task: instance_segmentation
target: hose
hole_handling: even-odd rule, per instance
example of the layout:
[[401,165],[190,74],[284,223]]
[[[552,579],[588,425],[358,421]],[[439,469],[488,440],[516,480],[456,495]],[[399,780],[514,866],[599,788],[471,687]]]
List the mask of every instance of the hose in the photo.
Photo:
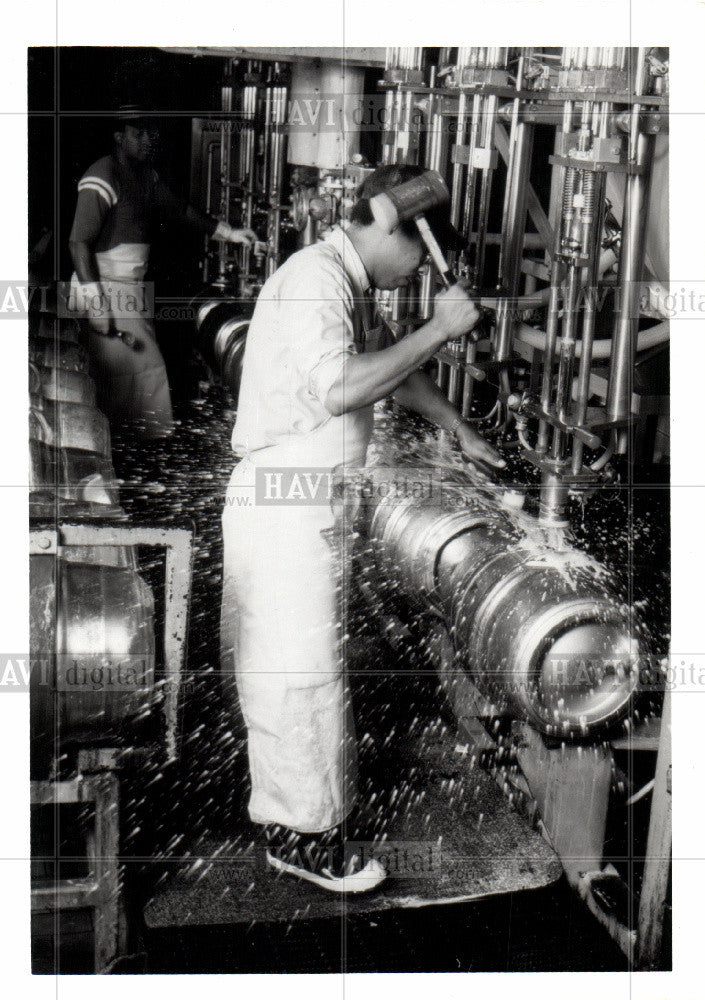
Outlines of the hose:
[[601,471],[608,463],[614,454],[616,449],[617,438],[616,431],[613,431],[610,437],[609,443],[602,454],[590,466],[590,470],[594,472]]
[[[669,340],[670,336],[670,321],[664,321],[638,334],[637,345],[637,352],[643,351]],[[514,338],[537,350],[545,349],[546,332],[532,327],[527,324],[520,324]],[[612,340],[600,340],[593,342],[592,358],[605,359],[610,357]],[[578,358],[582,352],[582,345],[579,340],[575,347],[575,354]],[[555,352],[559,355],[561,347],[561,338],[557,338]]]
[[491,419],[496,413],[500,405],[499,399],[497,400],[489,412],[483,416],[470,418],[464,418],[464,422],[472,424],[477,423],[482,423]]

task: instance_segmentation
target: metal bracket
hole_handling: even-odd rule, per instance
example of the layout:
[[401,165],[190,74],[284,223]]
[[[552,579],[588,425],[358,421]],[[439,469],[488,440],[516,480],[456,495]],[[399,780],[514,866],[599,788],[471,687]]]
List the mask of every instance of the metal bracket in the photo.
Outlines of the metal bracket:
[[[583,488],[593,487],[600,482],[600,477],[597,473],[584,468],[582,472],[575,474],[569,472],[569,462],[557,463],[545,454],[530,450],[523,450],[521,456],[541,471],[548,471],[560,477],[561,482],[570,488],[578,487]],[[555,467],[560,464],[560,468]]]
[[664,95],[636,94],[634,92],[609,90],[598,88],[587,88],[579,90],[558,87],[541,95],[542,100],[549,102],[557,102],[562,104],[566,101],[581,101],[589,100],[599,102],[606,102],[620,106],[637,104],[647,106],[667,106],[669,102],[668,96]]
[[424,75],[422,70],[415,70],[407,68],[392,68],[385,71],[384,82],[385,85],[395,85],[400,84],[406,87],[423,84],[424,80]]
[[471,163],[473,168],[478,169],[492,169],[496,168],[498,161],[498,150],[488,147],[475,147],[472,151]]
[[35,555],[56,555],[58,550],[58,533],[56,529],[48,528],[46,529],[36,529],[30,531],[30,556]]
[[524,405],[525,413],[532,417],[544,421],[565,434],[573,436],[592,449],[599,447],[601,440],[600,436],[591,432],[587,427],[576,425],[562,420],[555,414],[546,411],[537,403],[528,400]]
[[550,164],[582,170],[588,170],[600,173],[612,172],[633,175],[643,174],[646,169],[642,166],[626,163],[621,163],[600,160],[595,158],[586,158],[571,156],[549,155]]
[[453,163],[469,166],[475,169],[492,169],[496,168],[498,161],[498,151],[490,147],[472,147],[468,145],[454,145],[451,150],[451,159]]
[[579,152],[577,148],[579,132],[558,133],[556,140],[556,147],[555,151],[557,155],[575,159],[585,163],[591,161],[617,164],[621,162],[623,143],[620,136],[612,137],[601,137],[597,136],[593,138],[591,150],[586,153]]
[[463,165],[469,165],[471,156],[472,148],[468,145],[462,145],[458,144],[453,146],[451,149],[451,162]]
[[458,368],[469,373],[475,381],[481,381],[485,379],[487,374],[486,366],[489,371],[491,366],[499,364],[501,368],[507,366],[503,363],[491,362],[486,362],[474,363],[466,362],[463,355],[456,356],[446,349],[443,349],[435,355],[436,360],[453,368]]

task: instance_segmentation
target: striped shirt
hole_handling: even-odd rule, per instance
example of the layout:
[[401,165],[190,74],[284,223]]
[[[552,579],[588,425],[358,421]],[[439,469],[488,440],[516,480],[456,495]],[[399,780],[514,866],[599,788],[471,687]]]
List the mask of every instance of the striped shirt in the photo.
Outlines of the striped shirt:
[[117,246],[151,244],[162,216],[192,222],[211,236],[217,221],[190,210],[187,217],[188,206],[177,199],[148,164],[122,164],[115,155],[107,155],[91,165],[78,183],[78,196],[70,241],[87,243],[95,253],[108,251]]

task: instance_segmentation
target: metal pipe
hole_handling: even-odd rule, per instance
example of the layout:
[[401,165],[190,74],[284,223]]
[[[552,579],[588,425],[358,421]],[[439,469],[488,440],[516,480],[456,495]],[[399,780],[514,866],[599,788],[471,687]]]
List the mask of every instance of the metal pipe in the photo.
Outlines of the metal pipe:
[[[477,220],[477,239],[474,246],[473,287],[478,288],[482,282],[483,277],[486,239],[488,224],[489,209],[492,180],[494,171],[490,166],[482,169],[480,192]],[[482,146],[488,149],[492,147],[497,108],[497,96],[491,96],[486,100],[484,109],[483,124]]]
[[[512,182],[514,171],[514,165],[517,149],[517,131],[519,124],[520,101],[516,98],[512,103],[512,112],[508,148],[507,177],[504,196],[502,216],[503,222],[510,217],[510,203],[513,191]],[[498,285],[502,286],[502,278],[507,254],[506,233],[503,223],[502,230],[502,241],[500,247],[498,274]],[[521,88],[523,82],[524,62],[523,57],[520,57],[517,78],[517,91]]]
[[[557,341],[557,336],[559,319],[561,263],[559,258],[555,256],[552,265],[551,279],[542,374],[541,401],[542,408],[547,414],[550,410],[552,399],[554,360]],[[548,448],[549,426],[546,421],[540,419],[539,423],[536,449],[538,453],[545,453]]]
[[[471,163],[468,168],[464,204],[462,227],[462,233],[469,241],[474,231],[475,205],[475,195],[477,171],[473,168]],[[476,93],[473,97],[469,143],[470,156],[477,145],[478,136],[483,107],[483,98]]]
[[[459,366],[455,365],[449,365],[447,398],[450,403],[457,407],[461,400],[461,370]],[[446,345],[446,350],[455,358],[460,362],[465,360],[466,351],[468,336],[462,336],[460,340],[451,342]]]
[[[507,213],[503,221],[502,271],[499,275],[503,290],[510,300],[515,300],[519,293],[524,233],[526,221],[528,181],[533,147],[533,127],[521,122],[517,125],[515,149],[512,159],[512,174],[508,179],[511,189],[507,206]],[[510,357],[513,326],[516,324],[515,309],[507,309],[498,323],[495,353],[497,360],[506,360]]]
[[401,322],[407,317],[408,313],[409,293],[408,288],[397,288],[392,291],[390,296],[391,318],[394,322]]
[[[469,372],[466,369],[463,373],[461,412],[462,418],[467,418],[470,413],[473,396],[474,380]],[[477,344],[470,338],[465,338],[466,342],[465,353],[465,360],[466,364],[471,364],[475,362],[477,351]]]
[[419,273],[420,281],[418,314],[421,319],[426,320],[430,319],[433,313],[433,297],[435,281],[435,277],[433,269],[429,261],[421,267]]
[[284,158],[284,136],[282,131],[286,117],[287,88],[283,86],[272,87],[271,108],[271,151],[269,185],[269,200],[268,249],[266,265],[266,273],[267,277],[274,273],[279,263],[279,252],[281,209],[281,194]]
[[[584,307],[581,343],[582,348],[579,367],[577,399],[575,410],[574,421],[577,426],[582,426],[586,418],[589,393],[595,323],[597,308],[596,297],[600,258],[600,252],[604,214],[605,174],[595,177],[595,194],[596,209],[594,218],[588,272],[588,293]],[[572,475],[578,475],[582,468],[583,442],[575,439],[573,443],[572,464]]]
[[[255,166],[254,160],[255,150],[255,138],[254,125],[256,110],[257,88],[254,84],[243,88],[243,118],[245,123],[240,138],[240,172],[238,180],[244,195],[244,207],[242,223],[245,228],[252,228],[253,218],[253,190]],[[239,263],[241,275],[245,276],[249,275],[250,268],[251,252],[249,245],[243,244],[239,249]]]
[[382,162],[386,165],[396,163],[396,144],[394,140],[395,131],[393,125],[395,110],[395,92],[391,90],[387,90],[385,97],[385,108],[384,129],[382,145]]
[[565,514],[568,501],[568,487],[561,475],[543,469],[539,497],[539,513],[538,520],[541,525],[547,527],[567,527],[568,521]]
[[[212,184],[214,150],[219,145],[216,139],[209,143],[208,147],[206,169],[206,211],[208,214],[211,210]],[[209,245],[210,241],[207,235],[204,240],[204,248],[203,267],[202,274],[204,283],[208,283],[210,279],[210,270],[209,266],[210,260]]]
[[272,87],[269,83],[264,89],[264,100],[263,123],[261,168],[261,173],[258,186],[262,196],[266,198],[267,192],[267,186],[269,175],[269,164],[271,133],[272,103]]
[[[541,404],[544,411],[549,412],[552,404],[554,355],[558,329],[560,302],[560,289],[563,267],[559,254],[562,246],[562,237],[573,210],[572,204],[575,181],[575,171],[562,169],[562,209],[556,208],[556,218],[554,224],[554,242],[547,321],[546,340],[543,365],[541,395]],[[549,426],[546,421],[539,421],[536,450],[542,454],[548,450]],[[570,132],[573,110],[572,101],[566,101],[563,108],[562,131],[564,135]],[[574,53],[574,49],[563,49],[563,66],[570,65]]]
[[[637,172],[627,176],[622,231],[622,242],[619,273],[619,294],[618,315],[613,340],[606,407],[609,418],[613,420],[625,420],[631,412],[631,382],[639,315],[639,285],[643,272],[645,235],[655,137],[640,132],[641,105],[635,102],[631,108],[631,123],[629,133],[629,164],[635,167]],[[646,88],[646,48],[639,48],[632,78],[634,95],[642,94]],[[620,435],[620,451],[626,447],[626,434]]]
[[607,398],[607,413],[610,420],[625,420],[631,412],[631,383],[640,309],[640,283],[643,274],[644,262],[645,236],[655,136],[639,133],[636,121],[634,134],[635,144],[633,162],[640,172],[628,176],[623,218],[623,231],[619,273],[618,315],[614,333]]
[[[472,161],[473,152],[477,145],[485,107],[484,97],[474,95],[470,122],[469,149],[470,156],[466,174],[466,183],[463,207],[462,232],[469,243],[474,227],[475,192],[477,173]],[[473,392],[473,378],[466,369],[450,372],[448,399],[456,405],[460,401],[461,415],[465,417],[469,416]],[[474,342],[465,335],[455,349],[465,362],[469,363],[475,360],[476,350]],[[479,241],[482,240],[482,251],[483,257],[487,227],[486,223],[482,235],[478,226],[475,260],[479,251]],[[477,282],[475,278],[472,285],[476,286]],[[451,395],[451,384],[453,391]]]
[[[578,267],[572,264],[568,269],[568,274],[564,310],[561,347],[556,385],[556,414],[561,421],[567,421],[572,382],[572,369],[575,352],[575,325],[577,317],[577,295],[579,286]],[[556,427],[553,434],[552,454],[555,459],[562,459],[565,442],[565,433]]]
[[[451,221],[454,226],[458,227],[460,219],[462,189],[463,181],[463,164],[457,161],[453,165],[451,193]],[[467,117],[466,110],[467,95],[461,91],[458,100],[458,111],[456,121],[456,140],[455,145],[456,153],[460,152],[464,144]]]

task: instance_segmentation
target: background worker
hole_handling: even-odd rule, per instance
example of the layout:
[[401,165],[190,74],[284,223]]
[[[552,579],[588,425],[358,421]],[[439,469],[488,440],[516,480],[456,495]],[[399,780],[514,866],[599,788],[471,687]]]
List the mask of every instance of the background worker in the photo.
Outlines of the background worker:
[[214,239],[253,245],[256,237],[252,230],[235,229],[179,201],[161,180],[151,165],[158,137],[152,123],[135,109],[123,109],[118,119],[114,152],[91,165],[79,181],[77,205],[68,245],[75,269],[71,284],[70,307],[85,319],[88,332],[86,344],[97,388],[99,405],[114,426],[129,424],[146,437],[164,437],[172,431],[172,406],[165,364],[156,341],[151,308],[144,281],[155,227],[166,217],[184,221]]
[[[349,693],[340,652],[335,557],[320,532],[334,525],[328,503],[263,505],[254,491],[258,469],[333,469],[339,465],[364,466],[373,423],[373,404],[390,395],[455,434],[468,459],[504,465],[498,454],[457,413],[429,377],[418,370],[445,343],[471,330],[479,315],[464,289],[455,286],[435,297],[434,317],[416,331],[388,347],[374,341],[366,318],[371,288],[392,289],[403,286],[416,272],[426,253],[413,221],[388,234],[373,220],[368,199],[422,172],[411,166],[386,166],[369,175],[360,191],[347,232],[337,226],[326,240],[294,253],[264,285],[257,302],[246,344],[233,448],[241,460],[233,472],[224,507],[224,586],[221,635],[224,673],[235,680],[246,727],[252,788],[249,806],[250,819],[266,828],[268,864],[332,890],[351,892],[375,887],[385,875],[378,862],[363,867],[345,852],[346,823],[355,802],[357,749]],[[442,243],[451,225],[430,215]]]

